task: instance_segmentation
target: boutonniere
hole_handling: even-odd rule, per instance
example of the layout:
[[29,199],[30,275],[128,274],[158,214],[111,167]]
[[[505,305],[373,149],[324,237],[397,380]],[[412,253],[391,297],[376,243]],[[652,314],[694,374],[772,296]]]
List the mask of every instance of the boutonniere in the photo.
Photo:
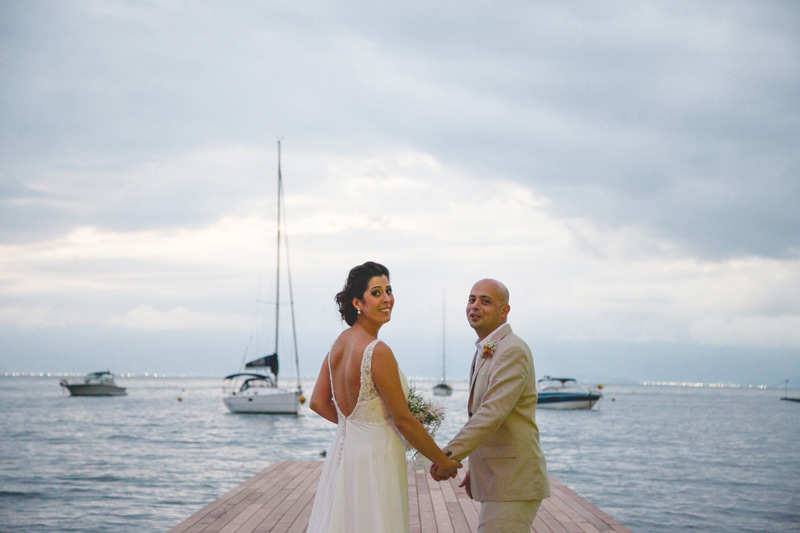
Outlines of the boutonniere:
[[492,341],[488,341],[488,342],[484,344],[482,357],[485,359],[491,358],[494,354],[496,349],[496,344]]

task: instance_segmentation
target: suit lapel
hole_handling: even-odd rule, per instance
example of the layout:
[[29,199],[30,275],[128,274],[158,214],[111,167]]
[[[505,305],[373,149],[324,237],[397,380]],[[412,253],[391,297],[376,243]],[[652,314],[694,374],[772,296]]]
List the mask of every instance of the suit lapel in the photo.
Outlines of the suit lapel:
[[[487,361],[487,358],[484,358],[482,351],[476,351],[476,358],[474,372],[472,372],[470,386],[470,392],[468,402],[468,410],[470,417],[474,411],[473,406],[474,393],[475,385],[477,381],[477,377],[480,371]],[[506,324],[489,339],[496,344],[506,336],[511,331],[510,324]]]
[[476,361],[475,369],[473,373],[471,382],[470,387],[470,393],[468,403],[468,411],[470,418],[474,411],[473,407],[474,393],[475,386],[479,372],[485,361],[481,354],[479,354]]
[[478,364],[479,366],[478,350],[476,349],[473,360],[470,377],[470,391],[468,401],[468,412],[471,417],[472,411],[472,405],[474,390],[475,379],[477,374]]

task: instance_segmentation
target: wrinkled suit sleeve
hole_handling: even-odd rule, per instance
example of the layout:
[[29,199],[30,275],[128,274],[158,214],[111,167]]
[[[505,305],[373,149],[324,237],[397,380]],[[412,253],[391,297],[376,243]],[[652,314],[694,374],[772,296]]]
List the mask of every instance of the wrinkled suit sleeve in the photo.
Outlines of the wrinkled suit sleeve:
[[491,374],[488,388],[480,404],[470,419],[446,447],[455,459],[462,460],[494,433],[506,419],[519,400],[524,390],[531,371],[525,351],[517,345],[513,345],[493,355],[494,361],[489,361]]

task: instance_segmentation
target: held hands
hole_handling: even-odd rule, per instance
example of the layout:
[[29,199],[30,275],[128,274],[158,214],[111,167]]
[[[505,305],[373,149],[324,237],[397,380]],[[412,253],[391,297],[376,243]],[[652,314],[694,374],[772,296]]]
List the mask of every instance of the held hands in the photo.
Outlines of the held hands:
[[430,474],[435,481],[444,481],[444,480],[456,477],[458,469],[462,467],[462,464],[458,461],[448,458],[447,459],[448,463],[443,465],[432,464],[430,470]]

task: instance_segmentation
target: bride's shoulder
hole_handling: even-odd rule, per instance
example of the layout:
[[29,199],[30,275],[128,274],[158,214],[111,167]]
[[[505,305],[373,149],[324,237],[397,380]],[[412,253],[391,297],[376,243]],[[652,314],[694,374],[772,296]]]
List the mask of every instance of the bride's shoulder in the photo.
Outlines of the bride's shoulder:
[[331,346],[328,354],[332,357],[336,354],[341,353],[347,345],[347,339],[344,333],[341,333],[336,339]]
[[[333,344],[330,350],[330,356],[333,361],[345,357],[348,359],[357,358],[360,360],[361,356],[366,352],[369,345],[377,340],[352,330],[346,330],[340,334]],[[383,353],[385,348],[378,348],[386,345],[379,341],[373,346],[371,351],[373,355],[377,352]]]
[[393,362],[396,366],[396,360],[394,355],[391,349],[385,342],[378,340],[373,349],[373,362],[384,363]]

